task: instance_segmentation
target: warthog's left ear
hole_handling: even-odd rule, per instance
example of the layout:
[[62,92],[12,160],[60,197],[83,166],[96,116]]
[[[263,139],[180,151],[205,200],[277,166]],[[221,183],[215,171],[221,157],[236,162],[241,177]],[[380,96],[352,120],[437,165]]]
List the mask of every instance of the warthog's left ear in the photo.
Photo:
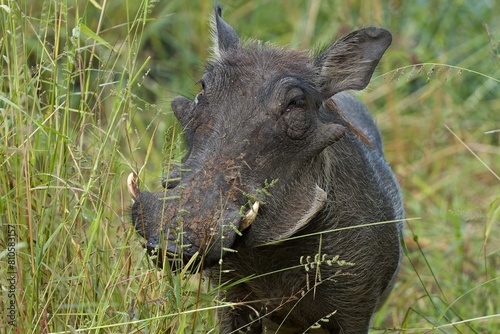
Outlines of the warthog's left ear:
[[227,51],[232,49],[236,49],[240,47],[240,41],[238,36],[234,29],[221,18],[222,8],[217,4],[214,9],[215,13],[214,14],[213,35],[215,40],[214,43],[214,51],[217,57],[219,57],[221,52]]
[[341,38],[315,59],[314,64],[318,71],[321,80],[320,85],[324,99],[328,98],[339,92],[347,90],[359,90],[363,89],[367,86],[376,67],[383,54],[391,43],[392,39],[391,33],[385,29],[373,27],[369,27],[352,32]]

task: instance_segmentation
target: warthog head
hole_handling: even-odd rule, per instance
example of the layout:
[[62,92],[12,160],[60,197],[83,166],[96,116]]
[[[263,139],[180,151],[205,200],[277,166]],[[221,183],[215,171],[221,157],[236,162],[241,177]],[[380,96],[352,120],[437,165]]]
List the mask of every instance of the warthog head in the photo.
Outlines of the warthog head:
[[[176,97],[171,104],[176,117],[183,127],[189,149],[187,156],[181,167],[171,172],[164,182],[165,192],[153,193],[138,190],[134,174],[129,177],[129,189],[133,195],[132,219],[136,229],[147,241],[148,247],[164,249],[171,258],[181,254],[185,261],[197,254],[207,267],[216,263],[228,252],[242,244],[247,245],[289,237],[306,225],[325,204],[326,194],[307,171],[311,164],[325,148],[333,144],[344,135],[346,126],[321,115],[320,108],[331,101],[330,96],[345,90],[358,90],[366,87],[380,58],[391,42],[391,33],[379,28],[366,28],[348,34],[316,56],[306,52],[274,47],[253,41],[243,43],[232,28],[222,20],[217,6],[214,21],[215,46],[213,59],[209,61],[206,72],[199,82],[201,89],[193,100],[183,97]],[[277,231],[273,226],[284,220],[288,220],[288,227]]]

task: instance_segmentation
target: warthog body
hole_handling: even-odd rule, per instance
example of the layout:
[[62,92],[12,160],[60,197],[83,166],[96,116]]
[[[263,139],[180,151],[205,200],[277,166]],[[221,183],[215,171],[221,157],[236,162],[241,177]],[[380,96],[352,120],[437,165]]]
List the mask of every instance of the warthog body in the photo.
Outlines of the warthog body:
[[400,238],[403,228],[404,213],[401,196],[395,177],[383,157],[382,144],[378,129],[364,106],[345,91],[365,88],[382,55],[391,42],[390,32],[379,28],[365,28],[346,35],[316,57],[304,52],[271,46],[254,41],[242,43],[233,29],[222,20],[217,6],[214,20],[215,52],[200,83],[202,89],[193,101],[180,96],[172,101],[173,111],[185,130],[189,153],[181,168],[172,172],[164,182],[165,191],[157,194],[138,190],[133,177],[128,180],[134,200],[131,217],[136,229],[147,241],[147,246],[163,248],[171,262],[188,260],[195,256],[216,283],[239,282],[220,293],[222,299],[239,305],[221,310],[221,333],[263,333],[263,319],[276,324],[275,328],[292,328],[298,333],[319,325],[330,333],[367,333],[371,317],[385,299],[392,288],[401,257]]

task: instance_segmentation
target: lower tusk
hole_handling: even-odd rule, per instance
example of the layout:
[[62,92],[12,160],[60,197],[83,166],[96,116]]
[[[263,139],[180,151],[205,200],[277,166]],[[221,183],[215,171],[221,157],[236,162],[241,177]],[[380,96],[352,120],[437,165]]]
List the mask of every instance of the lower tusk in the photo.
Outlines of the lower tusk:
[[255,220],[257,216],[259,207],[259,203],[257,200],[253,205],[247,212],[242,220],[240,227],[240,231],[243,231],[249,227]]
[[140,194],[140,190],[137,184],[137,177],[135,173],[130,173],[127,179],[127,186],[128,190],[132,197],[132,199],[135,199]]

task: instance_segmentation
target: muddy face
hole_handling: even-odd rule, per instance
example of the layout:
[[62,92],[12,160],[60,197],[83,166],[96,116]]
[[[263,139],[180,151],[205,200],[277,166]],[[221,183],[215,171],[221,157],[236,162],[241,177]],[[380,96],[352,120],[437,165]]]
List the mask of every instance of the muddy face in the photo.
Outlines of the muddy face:
[[[136,228],[148,241],[149,246],[154,247],[161,245],[160,230],[165,238],[168,252],[183,253],[187,259],[198,252],[204,255],[204,262],[208,264],[218,261],[226,250],[232,248],[237,238],[242,237],[255,215],[251,208],[266,202],[265,193],[260,190],[273,181],[285,184],[294,179],[297,170],[343,134],[343,127],[336,124],[325,124],[320,121],[317,113],[321,100],[321,95],[315,88],[312,80],[314,71],[303,53],[268,55],[272,50],[257,52],[236,50],[214,65],[201,79],[201,90],[194,100],[178,97],[171,102],[174,113],[183,126],[189,147],[189,155],[181,169],[172,172],[165,181],[166,192],[157,194],[137,191],[132,216]],[[292,64],[284,64],[291,57],[296,61]]]
[[[320,109],[330,96],[345,89],[359,89],[366,86],[378,60],[390,41],[383,30],[374,28],[352,36],[359,45],[359,39],[373,40],[380,44],[381,39],[388,39],[379,50],[364,51],[348,43],[340,43],[338,48],[345,48],[340,56],[330,50],[313,59],[307,53],[252,43],[242,46],[236,33],[220,17],[220,12],[215,13],[215,33],[217,40],[214,60],[208,64],[207,71],[200,81],[200,93],[192,100],[182,97],[175,98],[171,104],[175,115],[183,127],[189,149],[189,153],[181,168],[172,172],[164,182],[165,191],[160,193],[140,192],[133,177],[129,178],[129,188],[134,198],[132,219],[136,229],[147,241],[148,247],[157,247],[188,260],[198,252],[206,267],[216,263],[255,227],[264,216],[266,220],[293,217],[291,224],[304,224],[321,206],[325,193],[306,177],[298,177],[324,149],[343,136],[344,126],[321,116]],[[298,198],[295,202],[291,201],[286,208],[272,208],[267,198],[270,193],[281,197]],[[349,69],[340,62],[346,59],[347,54],[367,69]],[[300,183],[300,197],[288,190],[293,183]],[[276,183],[276,189],[261,190],[272,182]],[[336,77],[329,72],[334,67],[341,69]],[[286,209],[286,214],[272,214]],[[296,230],[301,226],[291,226],[290,231]]]

